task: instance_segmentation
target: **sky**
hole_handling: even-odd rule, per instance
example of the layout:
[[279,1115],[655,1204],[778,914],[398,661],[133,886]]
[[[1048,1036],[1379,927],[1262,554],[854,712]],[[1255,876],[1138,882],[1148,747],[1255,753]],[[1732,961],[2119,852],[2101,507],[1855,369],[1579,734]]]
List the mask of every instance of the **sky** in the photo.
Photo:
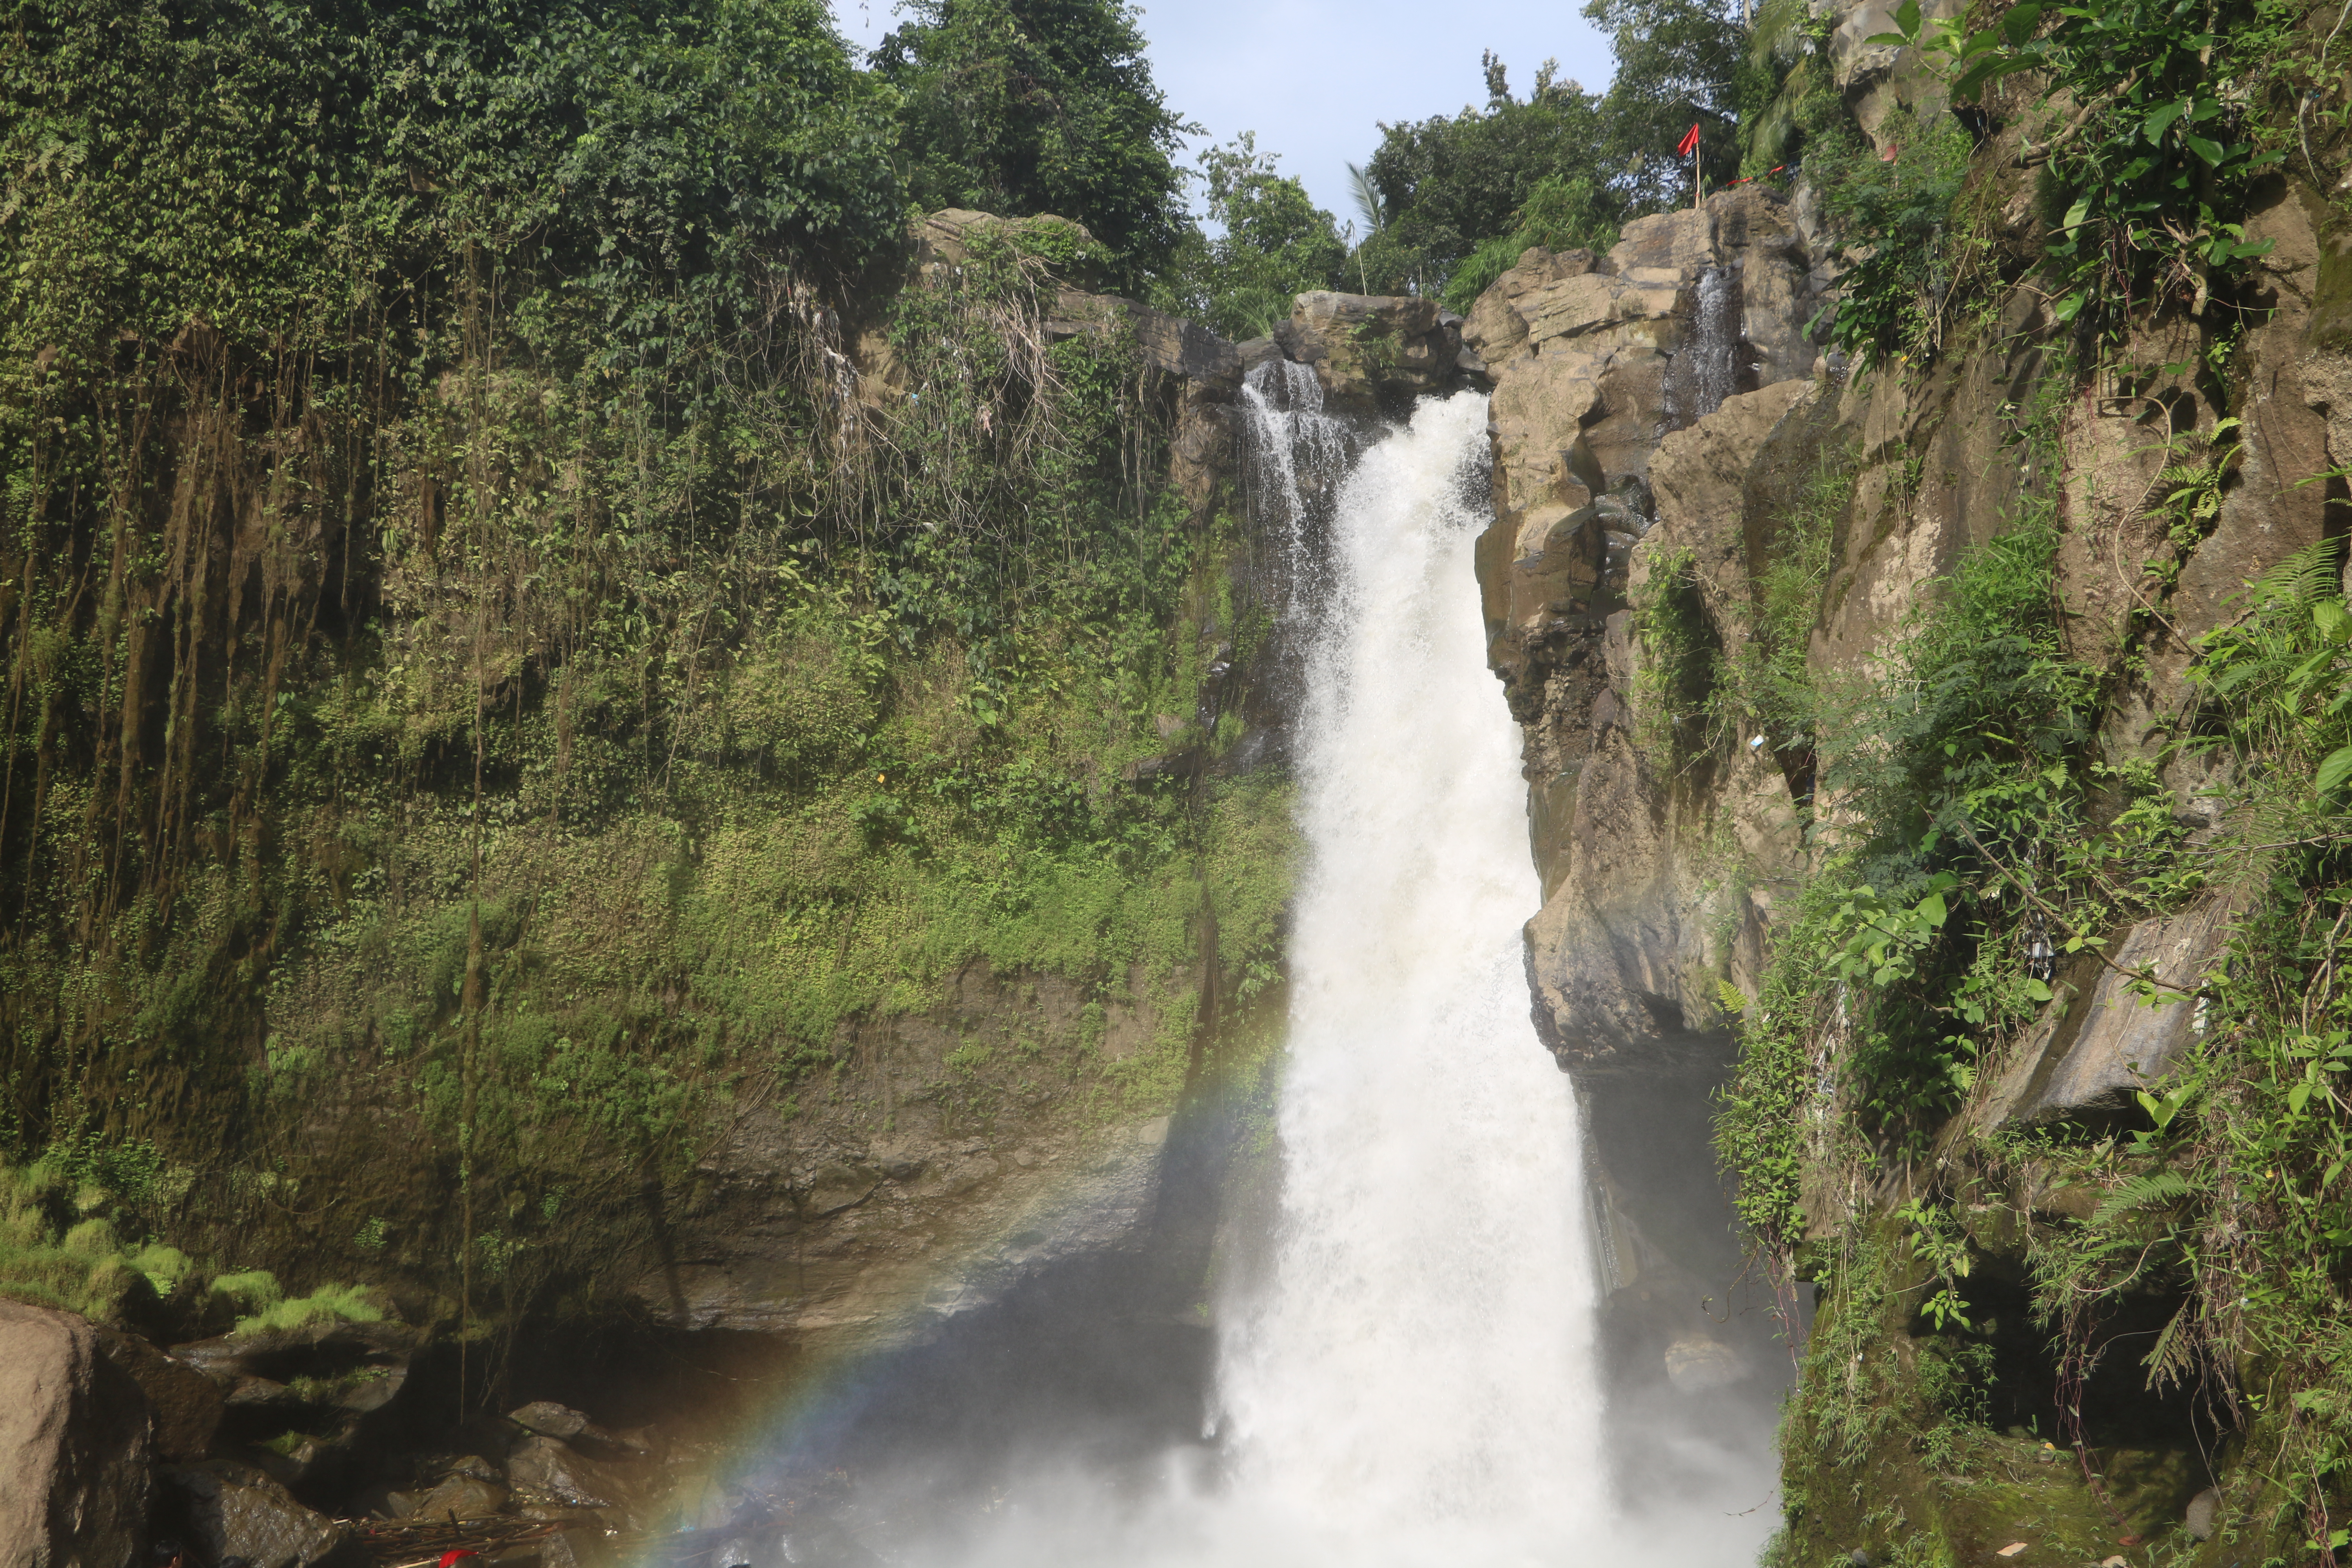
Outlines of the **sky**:
[[[1544,58],[1557,58],[1560,74],[1594,89],[1605,85],[1612,68],[1607,45],[1573,0],[1164,0],[1142,7],[1153,74],[1171,108],[1206,129],[1196,148],[1254,130],[1259,150],[1281,155],[1280,172],[1299,177],[1316,201],[1344,223],[1356,216],[1345,165],[1364,161],[1379,142],[1378,122],[1419,120],[1486,101],[1480,52],[1492,48],[1508,64],[1511,88],[1524,97]],[[890,28],[896,0],[830,0],[838,21],[852,44],[870,47]]]

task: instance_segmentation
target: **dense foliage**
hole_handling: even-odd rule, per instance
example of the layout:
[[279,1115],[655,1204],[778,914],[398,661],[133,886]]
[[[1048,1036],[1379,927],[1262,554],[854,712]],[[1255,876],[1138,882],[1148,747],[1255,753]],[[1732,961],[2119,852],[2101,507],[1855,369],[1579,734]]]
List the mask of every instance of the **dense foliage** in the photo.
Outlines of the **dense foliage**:
[[1594,237],[1625,210],[1618,201],[1600,195],[1609,184],[1595,158],[1602,136],[1598,97],[1558,78],[1550,62],[1538,70],[1533,89],[1524,100],[1511,95],[1504,63],[1487,57],[1488,103],[1454,116],[1387,126],[1364,171],[1378,195],[1377,226],[1362,242],[1355,265],[1373,291],[1442,292],[1454,270],[1484,242],[1516,232],[1521,213],[1545,181],[1584,181]]
[[1158,302],[1237,341],[1263,335],[1289,314],[1294,296],[1303,291],[1347,287],[1349,251],[1332,214],[1316,207],[1298,180],[1277,174],[1277,157],[1257,152],[1254,135],[1246,132],[1231,144],[1207,149],[1201,156],[1208,218],[1219,230],[1213,238],[1196,228],[1187,234],[1161,281]]
[[[1143,1114],[1173,1100],[1196,1046],[1202,963],[1269,973],[1287,862],[1282,784],[1145,770],[1171,749],[1206,760],[1234,743],[1240,721],[1198,695],[1215,649],[1245,660],[1258,625],[1231,518],[1190,515],[1163,493],[1171,391],[1118,327],[1049,338],[1056,267],[1088,263],[1066,225],[982,237],[958,276],[902,291],[894,92],[854,66],[818,5],[710,0],[660,7],[24,5],[1,61],[8,196],[0,205],[0,394],[7,701],[0,852],[13,917],[0,934],[0,1160],[36,1174],[8,1210],[5,1266],[78,1302],[131,1287],[109,1259],[161,1232],[218,1271],[416,1279],[519,1317],[554,1291],[595,1287],[643,1234],[646,1184],[677,1177],[730,1097],[758,1098],[788,1118],[868,1024],[933,1008],[967,965],[1059,977],[1085,997],[1078,1020],[1032,1063],[1078,1117]],[[163,1174],[100,1191],[121,1247],[69,1223],[58,1152],[89,1148]],[[1150,1045],[1112,1064],[1097,1048],[1109,1005],[1152,1019]],[[998,1092],[967,1062],[938,1091],[967,1109]],[[873,377],[855,375],[843,312],[855,310]]]
[[[1828,1495],[1914,1460],[1943,1478],[1999,1447],[1986,1398],[2032,1401],[2110,1517],[2117,1448],[2155,1442],[2150,1414],[2265,1456],[2222,1477],[2230,1510],[2292,1560],[2342,1545],[2351,1363],[2340,1329],[2352,1301],[2352,1047],[2339,973],[2347,928],[2342,795],[2352,779],[2352,613],[2343,605],[2339,543],[2323,540],[2252,584],[2235,611],[2189,644],[2191,701],[2166,739],[2135,752],[2095,741],[2113,687],[2057,626],[2059,536],[2050,499],[2073,373],[2062,365],[2011,432],[2026,494],[2001,533],[1963,554],[1874,668],[1837,679],[1773,652],[1810,618],[1768,610],[1751,642],[1710,643],[1685,629],[1688,603],[1663,591],[1643,605],[1649,657],[1714,662],[1699,674],[1652,678],[1643,700],[1685,706],[1658,737],[1705,752],[1726,742],[1699,721],[1721,708],[1818,761],[1811,875],[1776,900],[1773,953],[1757,996],[1725,995],[1739,1020],[1740,1058],[1717,1123],[1743,1220],[1761,1251],[1831,1291],[1788,1431],[1796,1506],[1844,1507]],[[2136,1006],[2188,1010],[2185,1058],[2122,1109],[2027,1124],[2002,1110],[2049,1028],[2102,984]],[[2200,544],[2235,467],[2235,416],[2175,438],[2143,505],[2161,551],[2143,569],[2160,594]],[[2224,921],[2224,951],[2189,973],[2125,957],[2123,933],[2191,913]],[[1984,1256],[2022,1258],[2031,1276],[2021,1302],[1975,1267]],[[1907,1444],[1889,1424],[1916,1394],[1932,1406]],[[2168,636],[2149,607],[2131,619],[2131,639]]]
[[1743,23],[1715,0],[1590,0],[1583,12],[1611,37],[1616,69],[1605,94],[1559,79],[1554,62],[1543,63],[1526,99],[1513,95],[1505,61],[1485,56],[1487,103],[1452,115],[1382,126],[1382,140],[1364,166],[1367,230],[1350,267],[1370,290],[1443,294],[1450,307],[1461,310],[1528,246],[1607,247],[1627,219],[1689,203],[1693,164],[1675,151],[1692,124],[1700,128],[1699,170],[1712,189],[1733,176],[1739,165],[1742,116],[1759,110],[1780,80],[1771,66],[1751,64]]
[[1014,216],[1050,213],[1082,223],[1121,258],[1122,282],[1131,289],[1166,263],[1181,237],[1180,174],[1172,157],[1184,126],[1152,80],[1135,8],[1118,0],[914,0],[908,19],[874,50],[873,69],[900,92],[907,183],[917,204],[927,210],[955,206]]
[[[2083,6],[2012,5],[1993,27],[1924,18],[1916,3],[1896,11],[1896,30],[1874,40],[1916,49],[1953,98],[1990,130],[2016,129],[2016,161],[2041,171],[2039,255],[2003,258],[1990,209],[1960,205],[1960,173],[1970,149],[1942,131],[1911,178],[1876,183],[1832,179],[1853,188],[1844,216],[1855,244],[1866,244],[1835,327],[1840,344],[1864,358],[1933,355],[1951,319],[1982,308],[2031,267],[2041,271],[2054,320],[2114,342],[2135,310],[2168,305],[2200,317],[2213,300],[2236,309],[2247,261],[2266,253],[2270,243],[2249,238],[2244,224],[2257,182],[2297,150],[2309,163],[2315,130],[2324,138],[2342,134],[2341,111],[2313,110],[2332,90],[2324,47],[2311,47],[2307,13],[2291,0],[2243,0],[2216,8],[2177,0],[2104,0]],[[1852,165],[1832,142],[1832,163]]]

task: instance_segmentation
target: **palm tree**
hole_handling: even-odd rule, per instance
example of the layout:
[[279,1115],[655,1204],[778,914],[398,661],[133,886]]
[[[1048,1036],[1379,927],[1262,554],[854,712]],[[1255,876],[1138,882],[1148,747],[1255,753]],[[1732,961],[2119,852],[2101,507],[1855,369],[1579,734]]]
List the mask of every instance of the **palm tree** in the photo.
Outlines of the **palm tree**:
[[1353,198],[1358,211],[1365,221],[1367,238],[1385,228],[1387,218],[1385,205],[1378,187],[1364,166],[1350,163],[1346,165],[1349,175]]

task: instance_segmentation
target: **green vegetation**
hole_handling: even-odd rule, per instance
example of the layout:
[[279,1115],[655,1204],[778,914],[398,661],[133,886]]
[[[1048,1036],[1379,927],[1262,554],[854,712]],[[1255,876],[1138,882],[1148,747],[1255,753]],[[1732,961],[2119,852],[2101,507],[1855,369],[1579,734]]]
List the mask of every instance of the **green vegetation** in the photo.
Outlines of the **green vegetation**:
[[[2054,320],[2116,344],[2134,310],[2167,302],[2198,318],[2215,301],[2236,310],[2248,260],[2267,254],[2272,241],[2250,238],[2245,225],[2259,181],[2297,151],[2316,177],[2313,138],[2342,135],[2343,110],[2326,104],[2337,82],[2326,73],[2326,15],[2291,0],[2243,0],[2216,8],[2176,0],[2100,0],[2084,6],[2010,5],[1993,26],[1924,18],[1916,2],[1897,9],[1896,29],[1872,41],[1916,48],[1954,101],[2017,125],[2016,161],[2035,170],[2040,254],[2003,254],[1987,203],[1963,201],[1961,172],[1973,149],[1953,128],[1882,127],[1878,138],[1904,149],[1893,176],[1870,179],[1847,135],[1832,132],[1807,139],[1808,169],[1825,162],[1822,184],[1858,250],[1834,331],[1841,345],[1864,360],[1937,352],[1948,320],[2037,269]],[[2004,80],[2035,84],[2030,102]]]
[[1612,205],[1586,175],[1566,177],[1549,174],[1538,180],[1512,218],[1509,232],[1486,241],[1462,261],[1447,281],[1442,299],[1447,308],[1466,314],[1481,293],[1533,246],[1559,251],[1582,247],[1604,254],[1618,239],[1617,226],[1603,215]]
[[[135,6],[59,3],[20,7],[21,46],[6,57],[0,326],[8,689],[0,853],[15,917],[0,935],[0,1156],[35,1169],[104,1166],[137,1232],[273,1271],[240,1305],[268,1324],[366,1307],[321,1278],[403,1279],[509,1324],[566,1293],[600,1289],[643,1230],[646,1192],[681,1179],[731,1100],[821,1098],[861,1024],[941,1007],[966,968],[1055,976],[1155,1020],[1150,1047],[1109,1064],[1088,1037],[1066,1041],[1070,1116],[1150,1115],[1182,1088],[1206,963],[1243,977],[1274,966],[1290,857],[1283,782],[1201,777],[1242,738],[1237,716],[1202,697],[1213,662],[1246,666],[1265,634],[1230,517],[1192,514],[1164,491],[1172,392],[1116,325],[1055,340],[1044,324],[1061,279],[1141,263],[1159,218],[1087,209],[1119,248],[1108,258],[1066,224],[1023,225],[934,288],[903,289],[895,94],[852,66],[820,7],[784,0],[432,14],[352,7],[318,27],[225,3],[176,27]],[[100,1308],[130,1289],[121,1248],[48,1217],[20,1226],[26,1289]],[[937,68],[971,18],[940,10],[902,37],[908,71]],[[1010,129],[972,168],[1018,171]]]
[[1223,230],[1213,240],[1196,229],[1186,235],[1162,283],[1157,302],[1178,314],[1192,317],[1236,342],[1266,334],[1287,315],[1297,292],[1347,287],[1348,247],[1331,214],[1316,208],[1297,179],[1277,174],[1276,155],[1257,153],[1254,135],[1246,132],[1227,146],[1209,148],[1200,155],[1208,201],[1207,216]]
[[[102,1323],[152,1328],[160,1322],[181,1336],[226,1327],[224,1310],[235,1310],[232,1332],[296,1328],[326,1318],[377,1322],[384,1316],[362,1288],[325,1285],[308,1297],[289,1300],[274,1276],[264,1269],[211,1275],[180,1250],[151,1238],[132,1246],[121,1238],[123,1230],[168,1209],[168,1193],[151,1183],[121,1192],[75,1170],[69,1150],[20,1168],[0,1165],[0,1298],[63,1309]],[[178,1173],[172,1184],[184,1190],[189,1173]]]
[[1115,0],[914,0],[908,19],[874,51],[874,73],[901,94],[901,144],[908,188],[925,211],[954,205],[1014,217],[1050,213],[1082,223],[1120,258],[1119,282],[1130,290],[1166,264],[1180,240],[1179,174],[1172,156],[1185,127],[1151,79],[1136,8]]
[[1720,187],[1738,169],[1743,125],[1769,102],[1780,76],[1750,59],[1749,34],[1735,11],[1708,0],[1590,0],[1583,13],[1611,37],[1616,66],[1605,95],[1559,79],[1554,61],[1541,65],[1527,99],[1513,96],[1505,61],[1484,56],[1488,100],[1454,115],[1382,126],[1382,140],[1360,174],[1365,232],[1348,267],[1367,292],[1412,291],[1442,297],[1451,310],[1463,310],[1529,246],[1607,249],[1631,219],[1690,203],[1690,163],[1674,152],[1692,123],[1701,128],[1700,163],[1710,188]]
[[1849,237],[1842,248],[1845,298],[1836,308],[1832,338],[1864,366],[1896,354],[1924,363],[1937,353],[1954,314],[1953,300],[1975,298],[1979,281],[1969,270],[1984,261],[1979,236],[1956,215],[1974,150],[1971,136],[1953,117],[1942,113],[1923,123],[1907,107],[1890,111],[1879,132],[1895,156],[1885,158],[1838,108],[1808,126],[1804,163],[1839,234]]
[[1587,0],[1581,14],[1611,39],[1615,64],[1609,89],[1599,104],[1601,140],[1592,153],[1631,214],[1687,205],[1691,198],[1690,163],[1673,153],[1693,123],[1700,129],[1699,168],[1710,189],[1722,185],[1739,165],[1739,144],[1774,85],[1772,71],[1753,59],[1742,10],[1706,0]]
[[[1559,80],[1550,61],[1538,71],[1533,89],[1524,100],[1512,96],[1504,63],[1489,55],[1486,61],[1489,100],[1483,110],[1465,108],[1459,115],[1384,127],[1382,141],[1365,165],[1364,176],[1378,204],[1366,219],[1376,219],[1350,265],[1373,291],[1443,292],[1454,270],[1486,241],[1517,232],[1522,211],[1546,179],[1594,183],[1592,156],[1601,138],[1599,99],[1571,81]],[[1615,220],[1625,210],[1612,195],[1596,215],[1604,222]]]
[[[1717,1142],[1759,1251],[1832,1291],[1789,1422],[1792,1517],[1811,1506],[1851,1533],[1872,1528],[1844,1498],[1895,1486],[1886,1420],[1919,1403],[1906,1487],[1968,1514],[1968,1468],[1999,1447],[1993,1407],[2042,1387],[2037,1437],[2142,1468],[2102,1479],[2082,1457],[2084,1493],[2111,1517],[2178,1516],[2180,1480],[2141,1448],[2150,1421],[2209,1422],[2263,1459],[2230,1472],[2227,1505],[2284,1555],[2342,1527],[2352,1351],[2337,1330],[2352,1303],[2352,1007],[2337,977],[2352,922],[2342,795],[2352,779],[2352,631],[2334,542],[2315,545],[2250,587],[2240,613],[2196,640],[2189,713],[2148,755],[2095,744],[2109,678],[2060,634],[2053,478],[2071,372],[2061,367],[2011,430],[2026,495],[2000,533],[1962,554],[1868,676],[1824,682],[1798,653],[1822,595],[1808,513],[1843,510],[1839,466],[1824,468],[1789,551],[1765,576],[1753,639],[1721,656],[1684,565],[1643,608],[1645,657],[1685,659],[1646,679],[1675,699],[1683,766],[1727,743],[1705,716],[1729,709],[1811,747],[1819,773],[1808,816],[1816,864],[1804,886],[1776,902],[1774,952],[1757,997],[1726,997],[1741,1017],[1739,1066],[1720,1103]],[[2234,912],[2227,952],[2186,990],[2145,964],[2116,976],[2147,1007],[2194,1009],[2188,1059],[2137,1095],[2138,1113],[2018,1130],[1988,1111],[2030,1036],[2115,967],[2123,931],[2218,898]],[[2234,418],[2178,438],[2147,504],[2163,549],[2148,576],[2168,584],[2202,537],[2232,466]],[[2205,781],[2214,827],[2191,835],[2166,772]],[[2031,1275],[2022,1294],[1976,1266],[1985,1256],[2021,1258]]]

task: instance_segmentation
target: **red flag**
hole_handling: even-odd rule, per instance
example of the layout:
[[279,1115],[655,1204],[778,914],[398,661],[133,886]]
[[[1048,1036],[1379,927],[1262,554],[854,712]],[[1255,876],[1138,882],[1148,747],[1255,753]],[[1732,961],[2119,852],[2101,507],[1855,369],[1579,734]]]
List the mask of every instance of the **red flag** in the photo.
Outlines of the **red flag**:
[[1700,138],[1700,127],[1695,122],[1677,147],[1678,155],[1689,156],[1698,145]]

